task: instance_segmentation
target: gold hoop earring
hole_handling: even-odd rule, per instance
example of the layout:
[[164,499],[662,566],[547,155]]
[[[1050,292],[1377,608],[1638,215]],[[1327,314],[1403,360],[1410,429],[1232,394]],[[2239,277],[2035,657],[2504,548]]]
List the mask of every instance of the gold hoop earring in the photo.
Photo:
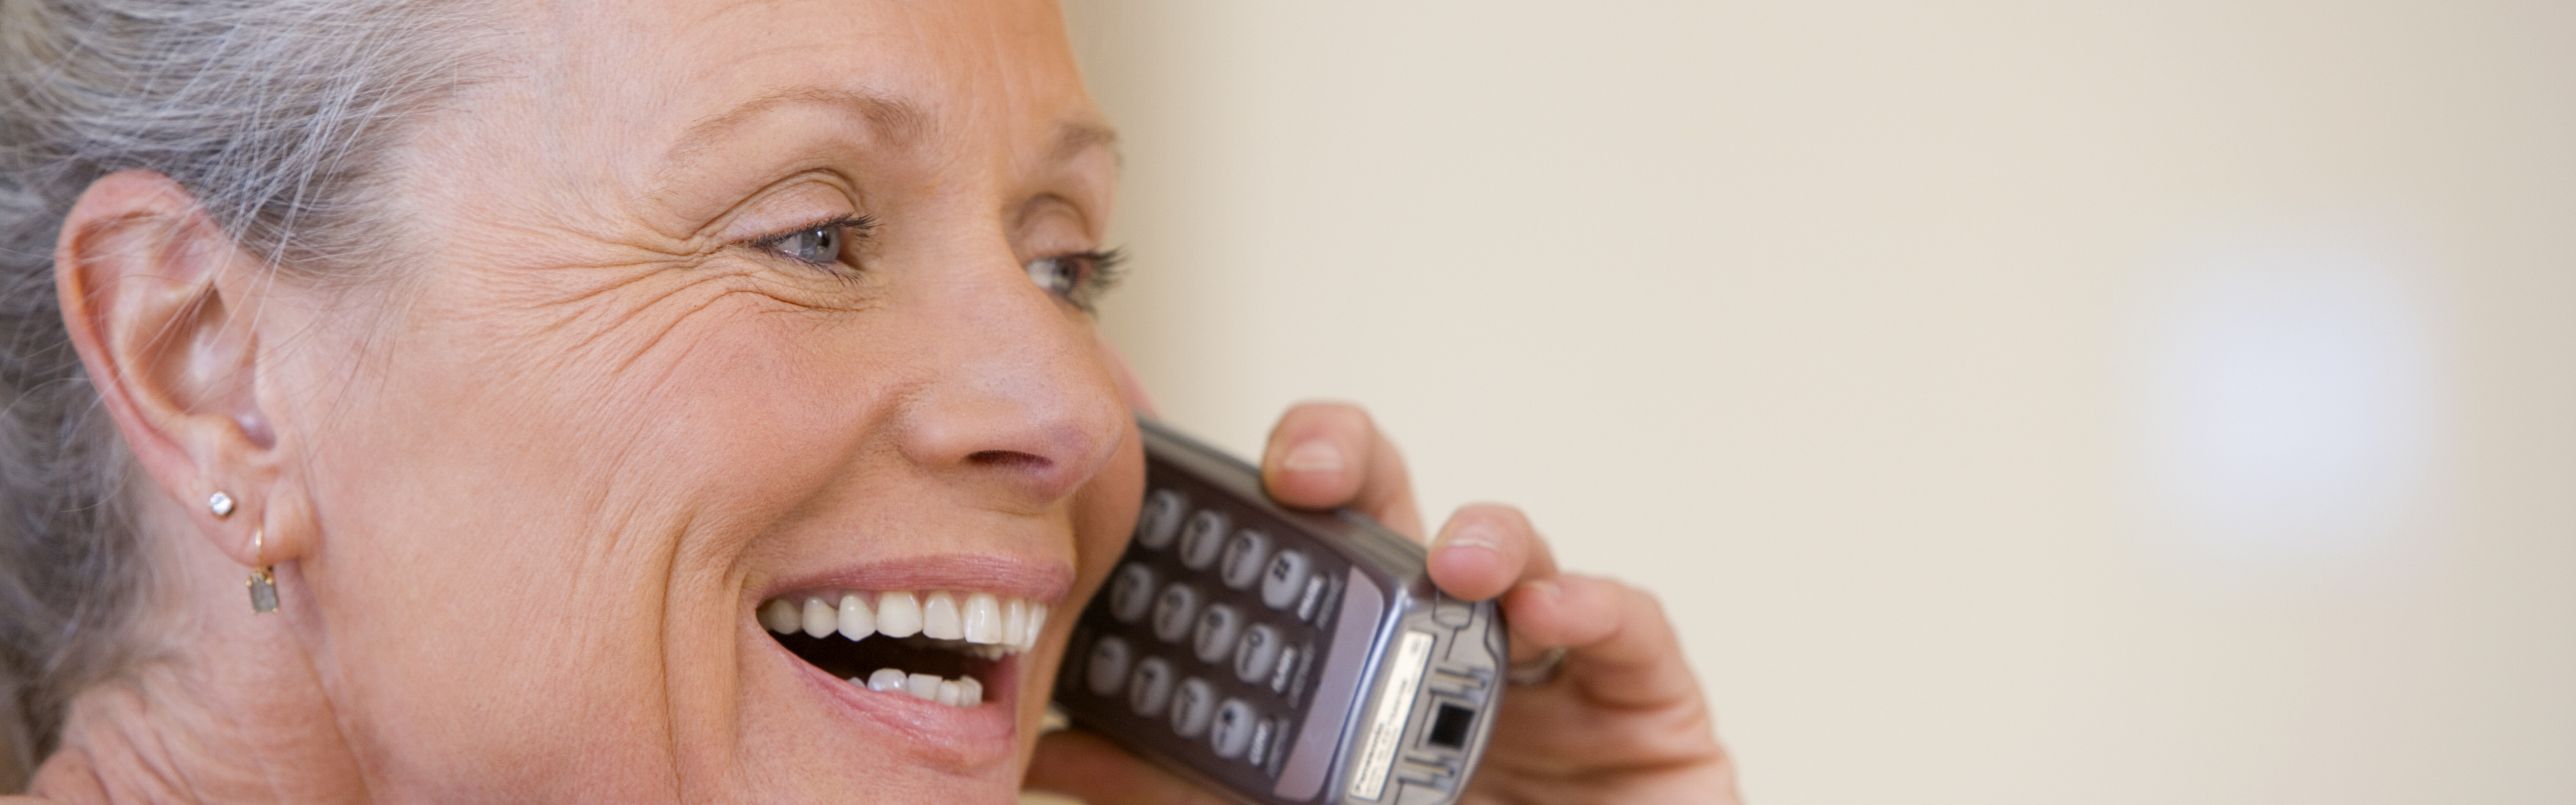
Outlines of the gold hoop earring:
[[264,556],[264,527],[255,528],[253,561],[256,567],[247,580],[251,604],[255,614],[267,614],[278,610],[279,603],[271,565],[257,564]]

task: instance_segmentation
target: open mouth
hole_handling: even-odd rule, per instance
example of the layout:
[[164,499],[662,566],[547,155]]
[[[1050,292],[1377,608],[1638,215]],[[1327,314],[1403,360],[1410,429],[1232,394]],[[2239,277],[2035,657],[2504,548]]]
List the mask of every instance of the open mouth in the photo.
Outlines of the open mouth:
[[988,593],[832,590],[793,594],[765,600],[757,611],[760,622],[791,653],[834,677],[875,692],[907,695],[949,706],[972,708],[982,705],[987,687],[1003,682],[1002,667],[1013,657],[1033,647],[1049,613],[1046,604]]

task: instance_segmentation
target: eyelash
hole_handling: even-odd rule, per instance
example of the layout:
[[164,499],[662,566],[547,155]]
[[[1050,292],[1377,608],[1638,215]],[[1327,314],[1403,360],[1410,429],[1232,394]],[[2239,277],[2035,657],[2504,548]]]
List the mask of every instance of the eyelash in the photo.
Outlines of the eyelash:
[[[1032,281],[1049,293],[1087,313],[1094,312],[1095,303],[1123,277],[1121,266],[1126,257],[1122,248],[1068,253],[1039,258],[1024,266]],[[1073,261],[1083,266],[1068,287],[1056,287],[1040,276],[1040,264],[1050,262]]]
[[[855,242],[865,240],[876,223],[872,216],[860,215],[844,215],[798,227],[789,231],[752,241],[750,245],[777,256],[802,264],[819,268],[847,265],[846,258]],[[832,250],[831,260],[817,260],[791,253],[785,247],[789,242],[801,237],[827,231],[837,233],[840,239]]]
[[[1097,300],[1115,285],[1123,275],[1121,265],[1126,257],[1122,248],[1091,250],[1047,256],[1030,262],[1023,269],[1045,290],[1086,313],[1093,312]],[[871,215],[845,215],[801,226],[791,230],[752,241],[749,245],[785,259],[817,268],[828,268],[847,265],[845,258],[854,242],[866,239],[877,222]],[[831,260],[817,260],[789,252],[785,246],[795,239],[826,231],[838,233],[842,240],[834,246]],[[1039,264],[1049,262],[1073,261],[1083,266],[1068,288],[1052,287],[1039,276]]]

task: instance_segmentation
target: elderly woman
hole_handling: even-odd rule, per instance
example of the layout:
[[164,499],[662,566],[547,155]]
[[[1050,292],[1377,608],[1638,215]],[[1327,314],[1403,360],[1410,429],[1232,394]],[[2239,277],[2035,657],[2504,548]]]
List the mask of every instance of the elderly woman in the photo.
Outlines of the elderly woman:
[[[1056,11],[1044,2],[603,2],[439,4],[401,0],[0,0],[0,316],[6,316],[6,516],[0,527],[0,787],[59,802],[230,801],[1008,802],[1027,784],[1106,802],[1207,801],[1204,793],[1079,731],[1039,735],[1070,618],[1124,547],[1143,484],[1133,381],[1092,330],[1118,156],[1075,71]],[[1544,544],[1511,508],[1463,509],[1433,539],[1433,578],[1454,596],[1503,599],[1520,658],[1571,648],[1557,680],[1509,695],[1475,793],[1481,801],[1731,801],[1732,774],[1663,615],[1642,592],[1555,570]],[[763,625],[764,603],[847,593],[896,617],[900,601],[980,601],[1025,615],[958,668],[959,694],[927,698],[845,682],[790,653]],[[1274,497],[1298,507],[1354,506],[1420,536],[1400,459],[1355,408],[1306,405],[1278,424],[1262,466]]]

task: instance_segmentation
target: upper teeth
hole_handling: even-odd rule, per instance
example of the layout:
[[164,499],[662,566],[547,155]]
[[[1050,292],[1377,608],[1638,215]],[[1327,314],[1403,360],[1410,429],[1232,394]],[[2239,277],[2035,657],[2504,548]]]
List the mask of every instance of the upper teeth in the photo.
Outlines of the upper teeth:
[[759,619],[768,630],[784,635],[800,631],[817,639],[836,634],[856,642],[876,633],[903,639],[917,634],[930,638],[996,646],[1007,653],[1033,649],[1049,611],[1045,604],[1017,597],[1006,598],[983,592],[961,593],[934,591],[918,597],[911,591],[877,592],[873,604],[861,590],[805,595],[800,602],[791,598],[769,599],[759,608]]

